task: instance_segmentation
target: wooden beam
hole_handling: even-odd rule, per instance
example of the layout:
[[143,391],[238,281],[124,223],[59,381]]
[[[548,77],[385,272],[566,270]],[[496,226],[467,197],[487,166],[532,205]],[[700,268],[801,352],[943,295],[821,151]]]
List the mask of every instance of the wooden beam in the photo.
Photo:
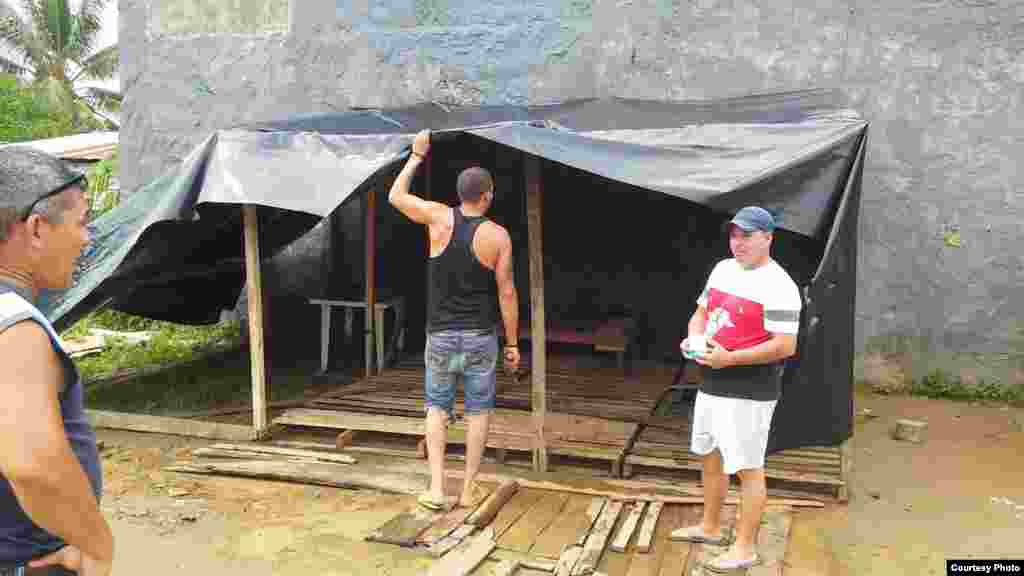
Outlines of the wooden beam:
[[[606,498],[612,501],[629,502],[643,501],[650,502],[662,502],[666,504],[703,504],[704,498],[702,494],[686,495],[671,495],[631,488],[621,490],[597,487],[588,487],[589,483],[576,480],[564,483],[546,480],[532,480],[524,478],[514,478],[521,489],[573,493]],[[826,505],[820,500],[792,498],[777,498],[769,497],[765,505],[778,506],[805,507],[821,508]],[[481,472],[477,474],[476,479],[481,482],[499,483],[507,481],[511,476]],[[740,495],[729,493],[723,501],[723,505],[735,505],[740,503]],[[464,479],[464,470],[446,470],[445,474],[446,478]]]
[[540,158],[526,153],[524,170],[526,182],[528,239],[530,296],[531,338],[531,401],[533,416],[535,437],[533,451],[533,466],[535,471],[547,472],[548,455],[544,431],[544,421],[546,410],[546,352],[544,294],[544,270],[542,244],[542,183]]
[[263,329],[263,305],[261,275],[261,262],[258,238],[258,216],[254,205],[243,205],[245,258],[246,266],[249,337],[251,367],[253,422],[253,429],[257,438],[264,438],[268,430],[267,393],[265,370]]
[[417,495],[424,489],[424,478],[407,472],[390,471],[366,467],[290,459],[278,460],[193,461],[167,466],[165,470],[193,474],[227,476],[274,480],[335,487],[376,490],[392,494]]
[[610,546],[611,549],[617,552],[625,552],[636,528],[639,522],[642,517],[648,503],[644,501],[638,501],[633,504],[625,521],[621,526]]
[[496,546],[493,530],[485,529],[475,536],[468,547],[460,554],[455,554],[447,556],[430,567],[430,571],[425,572],[426,576],[466,576],[473,572],[481,562],[485,560]]
[[193,450],[193,454],[197,456],[224,456],[242,459],[257,459],[261,455],[283,458],[287,458],[327,462],[341,464],[354,464],[358,461],[350,455],[281,447],[263,444],[245,444],[220,443],[210,446]]
[[251,427],[232,424],[138,414],[86,409],[86,416],[94,428],[111,429],[164,434],[229,441],[247,441],[254,439],[254,431]]
[[853,437],[852,435],[840,445],[840,480],[844,483],[837,489],[837,500],[844,503],[848,502],[852,477],[854,448],[853,450]]
[[636,551],[640,553],[648,553],[651,549],[656,527],[659,517],[664,506],[664,502],[652,502],[648,508],[636,542]]
[[[375,341],[374,334],[380,327],[375,327],[376,297],[375,259],[376,253],[376,188],[372,187],[367,191],[365,213],[365,247],[366,251],[365,262],[366,309],[365,320],[365,350],[366,372],[367,379],[373,374],[373,361]],[[377,366],[378,372],[381,366]]]
[[466,524],[481,526],[485,526],[489,524],[508,500],[518,491],[519,484],[515,479],[502,482],[495,491],[491,493],[487,499],[465,520]]
[[611,501],[604,508],[597,522],[588,536],[580,556],[572,570],[571,575],[583,575],[592,574],[597,568],[600,559],[622,509],[624,504],[622,501]]

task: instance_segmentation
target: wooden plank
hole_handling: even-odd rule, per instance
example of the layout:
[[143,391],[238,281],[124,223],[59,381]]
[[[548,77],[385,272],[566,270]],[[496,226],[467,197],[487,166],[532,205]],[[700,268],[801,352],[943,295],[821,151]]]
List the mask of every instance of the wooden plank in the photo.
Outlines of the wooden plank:
[[264,437],[268,429],[267,392],[265,372],[263,306],[261,274],[261,261],[258,237],[258,217],[255,206],[246,204],[242,207],[244,224],[244,237],[247,297],[252,390],[253,428],[257,438]]
[[[358,446],[347,446],[343,451],[346,453],[361,453],[413,459],[417,458],[416,449],[388,448],[379,446],[365,445]],[[290,447],[329,452],[337,449],[332,444],[317,442],[295,441],[278,440],[271,444],[286,447]],[[464,460],[463,455],[450,454],[445,457],[452,460]]]
[[466,519],[466,523],[479,526],[485,526],[491,522],[500,510],[519,489],[519,483],[514,479],[502,481],[496,490],[492,492],[484,502]]
[[587,510],[586,515],[587,522],[586,527],[581,529],[577,534],[576,544],[583,546],[589,534],[600,515],[604,507],[610,501],[606,498],[602,497],[593,497],[590,505]]
[[[819,474],[799,473],[771,468],[765,468],[766,477],[775,479],[833,486],[843,486],[843,480]],[[702,467],[701,462],[688,460],[682,461],[631,455],[626,457],[625,462],[630,465],[638,465],[662,468],[700,471]]]
[[[640,551],[638,546],[634,546],[629,569],[625,576],[658,576],[661,568],[665,561],[669,536],[673,527],[667,522],[661,522],[656,525],[652,539],[652,547],[646,552]],[[652,504],[648,509],[645,519],[645,525],[647,519],[651,518]],[[660,511],[657,518],[661,517]]]
[[512,576],[519,569],[520,565],[519,561],[515,560],[502,560],[493,570],[490,576]]
[[[635,428],[635,424],[613,422],[605,419],[564,414],[550,414],[551,424],[546,433],[561,450],[604,452],[608,458],[616,457]],[[337,429],[375,431],[418,436],[425,434],[423,417],[377,415],[360,412],[303,408],[289,409],[273,421],[277,424]],[[510,449],[529,448],[533,444],[532,416],[521,412],[498,410],[492,418],[488,441],[488,447],[505,447]],[[463,421],[449,426],[449,442],[464,443],[468,428]]]
[[450,534],[430,545],[428,549],[430,553],[433,557],[442,557],[461,543],[466,538],[476,530],[475,526],[463,524],[458,527]]
[[498,547],[525,552],[529,552],[540,533],[549,526],[561,511],[570,495],[563,493],[550,493],[538,501],[510,528],[498,539]]
[[566,548],[575,545],[582,545],[595,517],[591,518],[587,514],[594,500],[601,501],[584,495],[572,494],[558,517],[543,532],[530,552],[535,556],[558,559]]
[[554,576],[570,576],[583,551],[583,546],[573,545],[565,549],[560,555],[556,564],[554,571]]
[[254,455],[263,455],[296,458],[313,461],[330,462],[342,464],[354,464],[358,461],[351,455],[326,453],[315,451],[254,444],[243,445],[235,444],[219,443],[203,448],[194,450],[193,455],[215,455],[221,452],[234,453],[241,457],[250,457]]
[[656,573],[657,576],[683,576],[687,567],[693,544],[686,542],[669,540],[671,532],[684,526],[699,522],[701,515],[702,507],[694,506],[669,506],[664,512],[665,539],[656,542],[655,547],[659,546],[663,549],[655,552],[662,555],[661,562]]
[[465,576],[471,573],[490,553],[495,547],[492,530],[486,529],[475,535],[469,547],[460,554],[455,554],[447,556],[435,564],[426,572],[427,576]]
[[425,423],[423,418],[387,416],[381,416],[351,412],[300,408],[288,410],[273,421],[278,424],[327,428],[385,432],[389,433],[421,436],[425,435]]
[[433,512],[417,505],[398,514],[370,533],[364,539],[368,541],[395,544],[404,547],[411,547],[415,545],[419,535],[443,516],[443,513]]
[[623,502],[617,500],[611,502],[606,505],[585,543],[583,552],[573,571],[573,575],[585,575],[595,572],[606,545],[623,507]]
[[176,464],[164,468],[169,471],[197,474],[233,476],[294,482],[343,488],[380,490],[387,493],[411,495],[419,494],[425,488],[425,479],[414,475],[395,473],[376,469],[315,462],[281,461],[266,461],[212,462],[195,462]]
[[232,441],[248,441],[253,439],[255,433],[251,427],[239,425],[177,418],[87,409],[86,415],[91,425],[95,428],[123,430],[184,436],[208,439]]
[[[628,570],[631,563],[632,557],[631,550],[627,553],[618,552],[613,550],[609,546],[599,561],[597,566],[594,570],[594,575],[601,574],[608,574],[614,576],[624,576]],[[623,514],[619,518],[612,531],[612,535],[616,534],[620,530],[628,518],[628,514]],[[628,503],[623,503],[623,511],[625,512],[628,507]]]
[[838,491],[838,501],[846,503],[849,499],[849,488],[852,476],[854,451],[853,448],[853,437],[851,436],[841,444],[840,449],[841,460],[840,469],[840,478],[843,484]]
[[526,181],[530,298],[531,338],[531,403],[534,420],[535,442],[533,450],[534,471],[546,472],[548,465],[546,440],[544,434],[544,423],[546,408],[546,351],[545,328],[544,275],[542,240],[542,180],[540,158],[524,152],[524,170]]
[[632,504],[630,511],[625,521],[619,530],[611,544],[610,548],[618,552],[625,552],[631,538],[647,506],[647,502],[640,501]]
[[490,557],[500,561],[513,559],[518,562],[525,569],[549,573],[554,572],[556,566],[556,562],[545,558],[539,558],[519,552],[510,550],[504,550],[500,548],[495,548]]
[[364,214],[365,250],[365,285],[367,306],[365,310],[364,324],[366,329],[365,338],[365,366],[367,378],[371,376],[373,372],[375,345],[375,330],[380,328],[375,327],[376,293],[376,273],[375,269],[376,257],[376,188],[371,186],[366,193],[366,202]]
[[636,550],[640,553],[648,553],[650,550],[658,520],[664,506],[664,502],[653,502],[648,509],[639,533],[636,544]]
[[[614,500],[659,502],[679,504],[703,504],[704,500],[703,496],[676,496],[638,491],[632,492],[627,492],[611,489],[591,488],[585,485],[565,484],[552,481],[539,481],[517,478],[521,488],[572,493],[604,497]],[[785,498],[768,498],[767,505],[783,505],[797,507],[812,507],[819,508],[824,507],[824,503],[817,500]],[[502,475],[479,473],[477,479],[484,482],[500,483],[510,477]],[[738,504],[740,500],[739,494],[729,494],[722,503],[733,505]],[[446,472],[446,477],[461,478],[465,473],[458,470],[451,470]]]
[[520,489],[501,509],[489,526],[494,528],[496,536],[500,537],[534,505],[539,500],[544,497],[545,492],[538,490],[524,489]]

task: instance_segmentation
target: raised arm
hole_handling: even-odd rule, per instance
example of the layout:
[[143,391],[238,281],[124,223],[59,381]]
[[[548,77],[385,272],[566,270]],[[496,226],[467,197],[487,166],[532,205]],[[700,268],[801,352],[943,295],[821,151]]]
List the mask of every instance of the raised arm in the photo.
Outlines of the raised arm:
[[7,478],[20,505],[34,522],[97,561],[109,565],[113,554],[113,535],[99,508],[98,503],[85,472],[73,452],[65,434],[57,394],[65,376],[59,359],[53,351],[47,334],[41,327],[31,322],[21,322],[0,333],[0,349],[4,350],[4,359],[0,364],[0,472]]
[[411,182],[419,166],[426,156],[430,149],[429,131],[425,130],[417,134],[413,143],[412,152],[405,165],[395,180],[390,190],[388,198],[391,205],[413,221],[420,224],[429,225],[439,222],[447,216],[448,207],[440,203],[429,201],[418,197],[410,193]]

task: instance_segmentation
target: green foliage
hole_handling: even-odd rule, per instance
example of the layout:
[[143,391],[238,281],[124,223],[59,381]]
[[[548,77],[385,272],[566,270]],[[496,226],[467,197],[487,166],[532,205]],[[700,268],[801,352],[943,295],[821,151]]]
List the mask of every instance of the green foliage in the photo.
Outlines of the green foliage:
[[912,395],[934,398],[941,398],[961,400],[980,400],[1004,402],[1024,402],[1024,383],[1008,385],[994,380],[990,381],[966,382],[942,370],[932,370],[924,377],[912,384],[910,391]]
[[119,156],[116,152],[112,158],[100,161],[94,166],[89,175],[89,181],[88,200],[93,212],[93,219],[109,211],[119,204],[120,198],[118,191],[111,190],[110,185],[111,178],[119,173]]
[[102,310],[83,318],[63,334],[63,338],[70,340],[86,337],[96,328],[124,332],[151,332],[154,336],[145,343],[135,344],[123,339],[113,338],[107,340],[107,346],[103,352],[82,358],[77,363],[85,380],[94,380],[110,376],[118,369],[139,369],[172,364],[186,361],[202,353],[237,346],[241,326],[236,322],[224,322],[211,326],[192,326],[152,320],[122,313],[112,310]]
[[100,23],[101,14],[109,0],[83,0],[73,9],[67,0],[21,0],[22,13],[13,9],[13,0],[0,0],[0,70],[17,71],[31,79],[38,97],[43,98],[51,109],[60,110],[71,119],[74,129],[80,131],[86,129],[89,123],[108,124],[93,110],[97,109],[116,110],[122,97],[114,91],[84,86],[84,80],[102,81],[112,79],[117,73],[119,57],[117,44],[96,50],[101,28]]
[[0,142],[7,143],[20,142],[55,137],[73,133],[70,116],[57,113],[53,110],[29,88],[20,86],[16,78],[7,74],[0,74]]

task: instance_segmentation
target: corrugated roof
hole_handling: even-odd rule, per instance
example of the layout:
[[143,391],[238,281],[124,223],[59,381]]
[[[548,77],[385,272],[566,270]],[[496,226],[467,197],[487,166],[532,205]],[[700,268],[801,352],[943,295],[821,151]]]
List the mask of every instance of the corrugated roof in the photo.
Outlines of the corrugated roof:
[[113,131],[106,132],[93,132],[55,138],[10,144],[5,146],[15,145],[28,146],[67,160],[102,160],[110,158],[117,149],[119,141],[119,132]]

